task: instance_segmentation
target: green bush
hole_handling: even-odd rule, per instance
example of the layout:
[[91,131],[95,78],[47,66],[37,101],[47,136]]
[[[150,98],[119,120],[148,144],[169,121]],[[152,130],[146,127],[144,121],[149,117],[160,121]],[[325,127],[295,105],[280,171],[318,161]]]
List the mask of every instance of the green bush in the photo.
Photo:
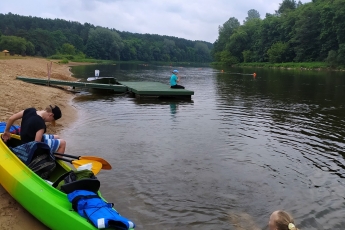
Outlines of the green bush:
[[61,59],[63,60],[59,61],[59,63],[64,64],[65,64],[69,63],[68,59]]
[[57,60],[65,58],[62,56],[64,55],[58,54],[54,54],[56,55],[53,55],[47,58],[52,59],[57,59]]
[[288,47],[287,43],[279,42],[275,42],[271,47],[267,52],[267,53],[269,57],[269,61],[272,63],[278,63],[284,61],[283,58],[286,52]]
[[57,54],[53,55],[47,58],[52,59],[62,59],[73,60],[76,58],[72,55],[66,55],[60,54]]
[[252,52],[250,50],[246,50],[242,52],[243,58],[245,63],[250,62],[252,59]]

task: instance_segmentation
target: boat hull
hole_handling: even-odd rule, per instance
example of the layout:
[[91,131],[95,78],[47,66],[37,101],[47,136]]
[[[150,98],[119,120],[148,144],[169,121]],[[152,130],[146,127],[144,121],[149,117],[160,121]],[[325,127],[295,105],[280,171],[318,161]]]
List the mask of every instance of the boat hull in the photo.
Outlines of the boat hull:
[[88,80],[86,81],[94,83],[107,84],[118,84],[115,78],[113,77],[90,77],[86,79]]
[[[62,230],[89,229],[95,230],[96,228],[76,212],[72,210],[71,203],[67,200],[67,195],[56,189],[29,169],[17,156],[13,154],[0,137],[0,182],[7,192],[27,210],[40,221],[51,229]],[[52,179],[56,180],[58,176],[66,172],[72,170],[63,162],[57,161],[57,166],[53,173]],[[19,138],[14,134],[12,138]]]

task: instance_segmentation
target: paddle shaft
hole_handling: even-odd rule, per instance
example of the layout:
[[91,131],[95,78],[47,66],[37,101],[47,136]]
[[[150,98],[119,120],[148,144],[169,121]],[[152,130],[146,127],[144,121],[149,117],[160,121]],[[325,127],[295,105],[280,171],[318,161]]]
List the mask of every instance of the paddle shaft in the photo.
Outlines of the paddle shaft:
[[76,159],[79,159],[81,157],[79,156],[70,155],[66,154],[58,153],[54,153],[55,155],[64,156]]
[[66,159],[61,157],[56,157],[56,159],[62,160],[68,162],[72,164],[73,162],[73,160]]

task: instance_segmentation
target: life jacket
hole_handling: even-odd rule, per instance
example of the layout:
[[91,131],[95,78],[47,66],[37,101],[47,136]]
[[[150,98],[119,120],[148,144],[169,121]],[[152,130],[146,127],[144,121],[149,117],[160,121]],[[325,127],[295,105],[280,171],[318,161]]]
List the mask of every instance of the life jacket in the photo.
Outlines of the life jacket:
[[68,199],[72,204],[73,209],[79,213],[83,217],[89,220],[96,228],[101,229],[108,228],[113,229],[126,230],[130,229],[135,228],[135,224],[128,219],[120,215],[116,210],[112,208],[114,204],[110,203],[107,203],[95,193],[90,191],[82,190],[75,190],[75,191],[67,195]]

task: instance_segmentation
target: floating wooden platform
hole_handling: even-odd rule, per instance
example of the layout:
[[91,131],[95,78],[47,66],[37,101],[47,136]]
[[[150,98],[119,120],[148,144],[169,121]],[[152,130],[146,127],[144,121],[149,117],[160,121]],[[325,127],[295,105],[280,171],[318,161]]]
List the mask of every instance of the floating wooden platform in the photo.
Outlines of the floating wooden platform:
[[128,92],[138,98],[143,97],[165,97],[190,98],[194,95],[194,91],[183,89],[171,89],[169,85],[157,82],[132,82],[122,81],[118,83],[121,85],[115,84],[108,84],[92,83],[72,81],[52,80],[48,81],[47,79],[35,78],[31,78],[20,76],[18,76],[17,79],[22,81],[36,84],[47,85],[59,85],[70,86],[74,88],[88,88],[99,89],[114,90],[115,93],[123,93]]
[[134,82],[120,81],[119,83],[128,87],[128,91],[133,94],[137,97],[149,96],[152,97],[176,97],[187,98],[191,98],[192,95],[194,95],[194,91],[192,91],[184,89],[171,89],[169,85],[157,82]]
[[49,85],[61,85],[81,88],[85,88],[104,89],[113,90],[118,93],[122,93],[127,92],[127,87],[122,85],[110,84],[89,83],[85,82],[69,81],[56,80],[52,80],[52,78],[49,82],[47,79],[33,78],[18,76],[17,79],[22,81],[36,84]]

